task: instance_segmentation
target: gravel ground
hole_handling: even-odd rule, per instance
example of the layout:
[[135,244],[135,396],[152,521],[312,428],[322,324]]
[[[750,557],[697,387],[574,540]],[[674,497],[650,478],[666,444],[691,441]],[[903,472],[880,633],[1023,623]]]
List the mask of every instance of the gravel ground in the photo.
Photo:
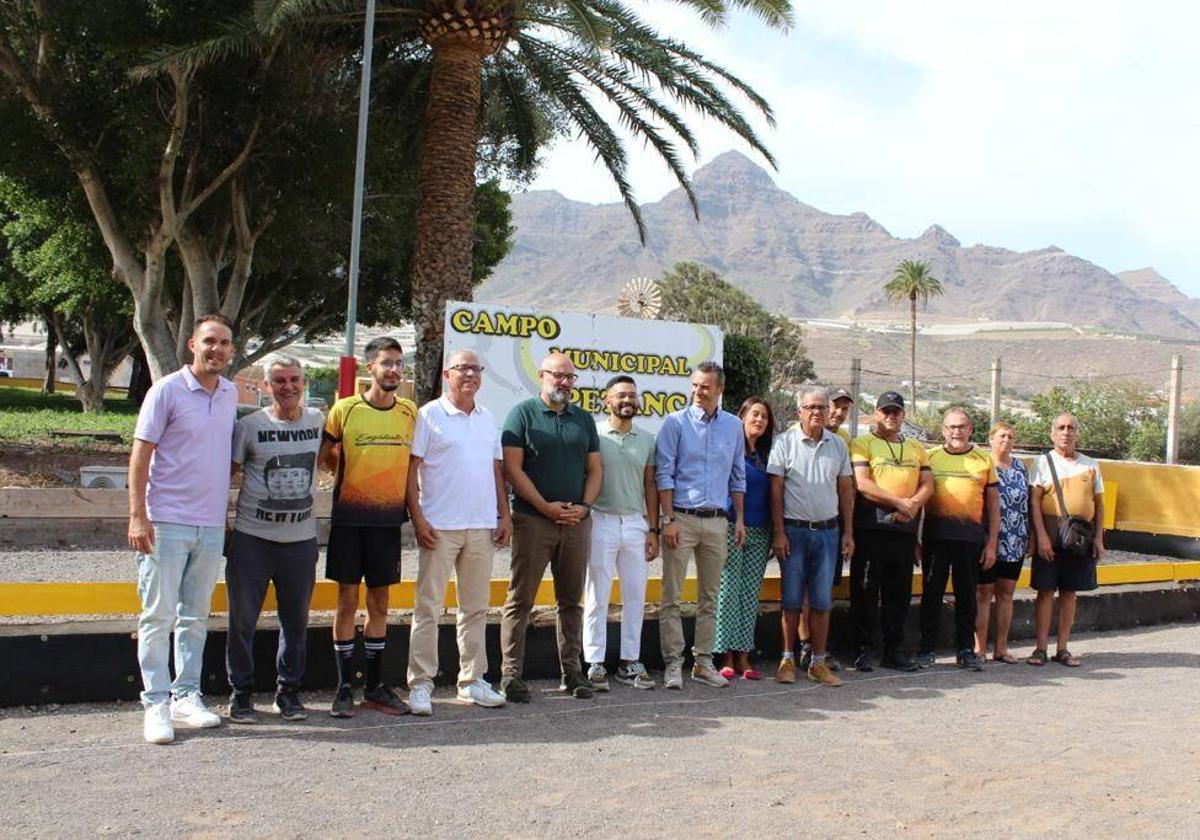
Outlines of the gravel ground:
[[0,710],[0,780],[6,802],[0,836],[25,838],[103,835],[290,837],[341,834],[441,837],[487,834],[521,837],[614,836],[638,837],[831,835],[944,836],[1196,836],[1200,831],[1200,711],[1195,702],[1200,624],[1079,637],[1072,648],[1085,659],[1082,668],[989,665],[982,674],[963,673],[944,664],[915,674],[850,674],[842,689],[746,682],[719,691],[688,682],[683,692],[618,690],[590,702],[565,699],[548,683],[538,683],[532,705],[490,711],[458,706],[443,689],[435,697],[435,717],[390,719],[366,710],[349,722],[326,717],[327,693],[307,697],[314,714],[306,723],[284,725],[259,701],[265,722],[253,727],[183,732],[169,748],[140,742],[140,709],[129,703]]
[[[40,549],[28,551],[0,551],[0,581],[109,581],[136,580],[136,566],[132,552],[125,550],[66,550]],[[1106,563],[1157,562],[1165,558],[1110,550],[1102,562]],[[508,548],[496,552],[493,567],[493,578],[507,578],[509,574],[510,554]],[[402,570],[404,578],[415,579],[417,568],[417,551],[407,550],[403,553]],[[650,565],[651,577],[661,576],[662,563],[660,557]],[[777,564],[772,561],[768,568],[768,574],[778,574]],[[324,568],[324,549],[322,549],[318,568],[319,572]]]

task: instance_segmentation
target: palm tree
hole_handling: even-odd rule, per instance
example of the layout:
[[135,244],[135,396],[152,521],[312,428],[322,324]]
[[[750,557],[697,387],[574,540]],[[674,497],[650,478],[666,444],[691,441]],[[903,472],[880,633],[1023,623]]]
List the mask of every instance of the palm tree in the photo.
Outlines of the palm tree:
[[[431,68],[424,121],[412,273],[412,312],[417,330],[417,395],[424,400],[436,393],[446,299],[470,297],[473,211],[484,77],[510,92],[503,106],[516,128],[549,110],[561,133],[578,135],[589,144],[612,177],[643,241],[646,229],[626,172],[628,161],[623,140],[595,106],[593,93],[616,108],[622,130],[656,150],[687,194],[697,217],[699,209],[680,155],[680,144],[696,156],[698,143],[680,112],[683,106],[727,126],[774,165],[774,160],[727,91],[738,93],[773,126],[771,106],[746,83],[681,42],[660,33],[637,16],[625,0],[382,0],[378,9],[379,37],[398,50],[426,49]],[[361,0],[256,0],[247,18],[227,24],[223,35],[200,44],[160,52],[154,62],[194,67],[233,54],[245,54],[308,37],[323,24],[335,27],[361,19]],[[791,0],[678,0],[714,27],[725,24],[730,6],[748,10],[772,27],[785,29],[791,25]]]
[[944,289],[940,281],[932,276],[929,264],[923,261],[904,260],[897,266],[891,279],[883,288],[891,302],[907,300],[910,306],[910,353],[911,367],[910,390],[911,410],[916,411],[916,353],[917,331],[917,300],[920,299],[923,305],[927,304],[930,297],[943,295]]

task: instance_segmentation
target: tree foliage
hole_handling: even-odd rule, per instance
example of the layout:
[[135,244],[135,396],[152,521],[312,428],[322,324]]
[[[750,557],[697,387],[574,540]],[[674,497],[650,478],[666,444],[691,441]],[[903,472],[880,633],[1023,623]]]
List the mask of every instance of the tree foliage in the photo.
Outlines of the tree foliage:
[[736,413],[746,398],[754,396],[766,399],[769,395],[771,367],[769,355],[761,339],[735,333],[725,335],[723,343],[723,363],[726,379],[722,404],[726,410]]
[[[1080,383],[1072,387],[1055,386],[1031,399],[1032,417],[1005,415],[1016,429],[1018,446],[1036,449],[1050,448],[1050,430],[1053,419],[1064,412],[1074,414],[1079,421],[1080,448],[1095,456],[1118,459],[1133,457],[1143,460],[1162,460],[1165,444],[1165,413],[1163,400],[1147,386],[1135,383],[1097,381]],[[1159,437],[1154,428],[1161,428],[1163,445],[1154,457],[1153,449]]]
[[660,281],[662,304],[659,314],[660,319],[712,324],[721,328],[726,336],[735,335],[753,338],[766,350],[770,365],[770,389],[790,388],[812,379],[815,372],[803,341],[803,330],[787,319],[769,312],[752,298],[723,279],[712,269],[694,262],[679,262]]

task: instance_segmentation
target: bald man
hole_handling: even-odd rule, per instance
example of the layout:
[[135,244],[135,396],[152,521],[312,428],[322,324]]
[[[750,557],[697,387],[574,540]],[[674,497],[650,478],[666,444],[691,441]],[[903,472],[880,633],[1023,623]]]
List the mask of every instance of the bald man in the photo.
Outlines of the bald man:
[[591,507],[601,488],[601,459],[598,433],[593,416],[570,402],[577,374],[568,356],[553,353],[543,360],[539,373],[541,393],[514,406],[504,424],[501,439],[505,475],[514,492],[511,578],[501,623],[502,673],[501,689],[509,702],[530,702],[530,692],[522,676],[527,622],[547,564],[551,567],[557,606],[557,638],[562,676],[561,689],[577,699],[591,698],[592,690],[582,668],[583,596],[591,537]]

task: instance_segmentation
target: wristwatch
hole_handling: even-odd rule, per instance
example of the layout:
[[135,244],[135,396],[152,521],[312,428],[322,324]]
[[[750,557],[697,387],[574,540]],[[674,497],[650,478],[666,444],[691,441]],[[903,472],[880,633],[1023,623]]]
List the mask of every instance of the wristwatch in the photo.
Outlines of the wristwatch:
[[590,517],[592,512],[592,508],[591,504],[585,503],[581,503],[581,506],[585,508],[587,512],[586,513],[584,518]]
[[671,516],[660,516],[660,526],[672,524],[677,520],[673,515]]
[[661,528],[649,528],[648,533],[655,535],[659,535],[661,532]]

